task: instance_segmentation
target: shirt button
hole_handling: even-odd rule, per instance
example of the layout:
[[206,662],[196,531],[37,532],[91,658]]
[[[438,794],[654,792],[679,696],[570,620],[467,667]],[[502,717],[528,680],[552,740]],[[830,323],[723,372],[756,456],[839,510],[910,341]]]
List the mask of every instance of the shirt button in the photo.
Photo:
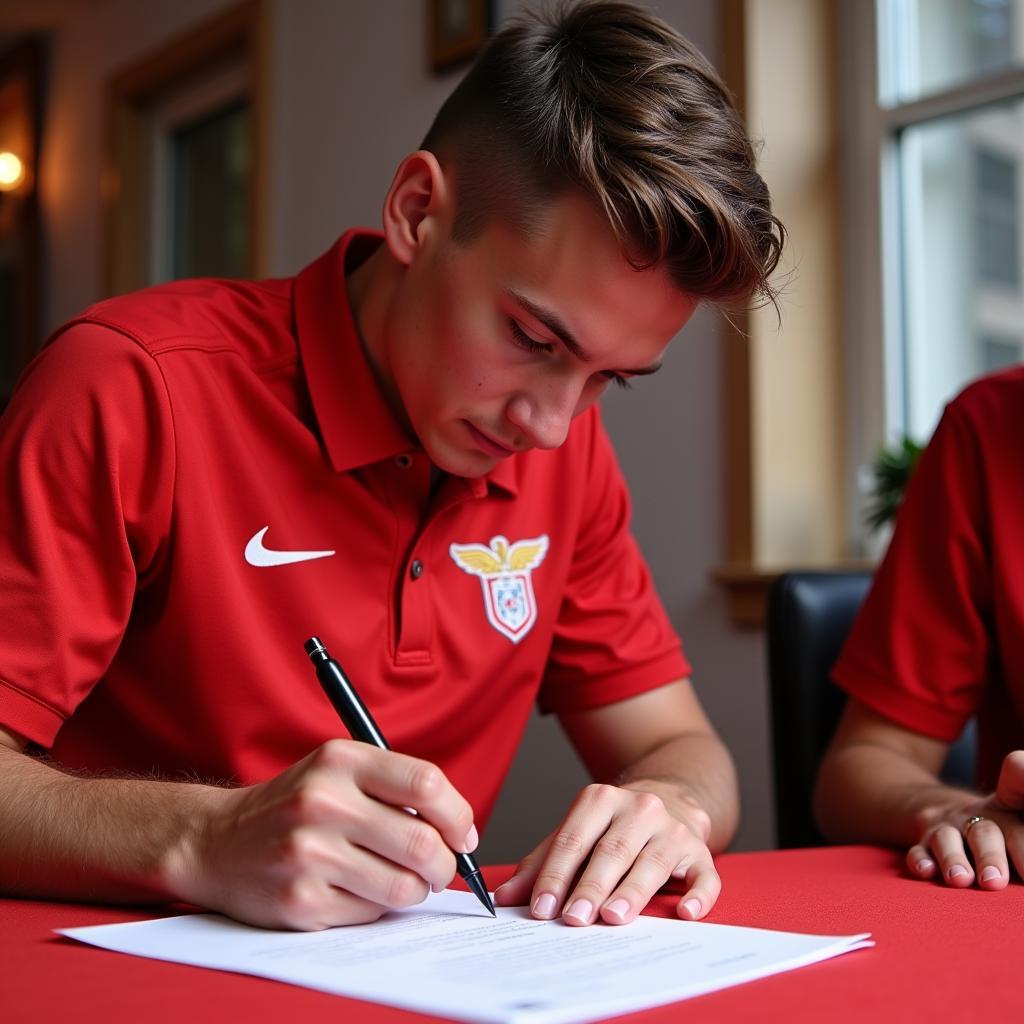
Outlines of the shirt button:
[[416,559],[411,562],[410,571],[411,576],[414,580],[419,578],[422,574],[424,570],[424,566],[422,560]]
[[407,469],[411,466],[413,461],[412,456],[406,453],[398,455],[395,459],[395,462],[398,467],[403,469]]

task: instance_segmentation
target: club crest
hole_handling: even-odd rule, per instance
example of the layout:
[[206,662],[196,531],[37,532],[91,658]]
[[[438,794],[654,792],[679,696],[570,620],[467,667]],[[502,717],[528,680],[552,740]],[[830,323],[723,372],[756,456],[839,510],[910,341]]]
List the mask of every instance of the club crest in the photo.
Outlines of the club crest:
[[548,535],[521,540],[510,545],[506,537],[500,535],[491,539],[489,546],[476,543],[462,545],[453,543],[448,550],[456,564],[465,572],[480,577],[487,619],[493,627],[512,642],[517,643],[530,631],[536,619],[537,611],[531,575],[532,570],[542,563],[548,548]]

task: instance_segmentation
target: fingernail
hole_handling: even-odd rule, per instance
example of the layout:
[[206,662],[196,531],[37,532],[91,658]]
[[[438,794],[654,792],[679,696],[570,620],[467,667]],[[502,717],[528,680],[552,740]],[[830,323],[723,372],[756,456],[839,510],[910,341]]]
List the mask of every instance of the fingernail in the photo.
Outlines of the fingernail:
[[695,899],[688,899],[682,904],[683,908],[687,911],[692,919],[696,919],[701,914],[701,905],[699,901]]
[[556,902],[555,897],[551,894],[546,893],[537,897],[532,906],[532,913],[534,917],[542,919],[549,919],[554,915],[556,907]]
[[604,911],[609,914],[621,920],[625,918],[629,912],[630,908],[628,901],[623,898],[619,898],[605,906]]
[[935,866],[932,860],[926,858],[919,860],[916,864],[916,869],[918,872],[923,874],[932,870]]
[[465,844],[465,848],[464,852],[473,852],[479,844],[479,836],[475,825],[472,825],[466,837]]
[[990,865],[983,870],[980,877],[981,881],[985,882],[997,879],[1001,877],[1002,873],[997,867]]
[[565,916],[585,923],[589,923],[593,912],[593,905],[590,900],[582,899],[575,900],[565,913]]
[[948,870],[948,877],[951,878],[961,877],[968,874],[967,869],[961,865],[955,865]]

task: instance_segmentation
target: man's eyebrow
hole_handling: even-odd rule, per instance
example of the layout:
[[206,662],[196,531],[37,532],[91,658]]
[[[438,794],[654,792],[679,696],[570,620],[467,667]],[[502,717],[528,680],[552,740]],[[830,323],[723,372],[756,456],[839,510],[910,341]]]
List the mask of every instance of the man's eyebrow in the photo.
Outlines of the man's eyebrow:
[[[592,357],[584,350],[562,319],[555,313],[537,304],[514,289],[508,288],[505,293],[559,338],[559,339],[572,355],[584,362],[592,362]],[[633,369],[621,369],[621,374],[633,376],[646,376],[657,372],[662,366],[660,361],[650,366]]]
[[565,323],[557,314],[538,305],[514,289],[508,288],[505,292],[515,301],[559,338],[571,354],[582,361],[589,362],[591,358],[575,338]]

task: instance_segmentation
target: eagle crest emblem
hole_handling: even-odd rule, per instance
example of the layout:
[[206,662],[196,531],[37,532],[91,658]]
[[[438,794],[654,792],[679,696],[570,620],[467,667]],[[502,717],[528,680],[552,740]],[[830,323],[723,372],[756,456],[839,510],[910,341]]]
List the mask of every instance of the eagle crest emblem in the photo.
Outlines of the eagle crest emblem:
[[548,550],[548,535],[543,535],[509,544],[507,538],[499,535],[491,539],[489,546],[477,543],[450,545],[449,552],[456,564],[466,573],[480,578],[487,618],[493,627],[513,643],[518,643],[531,629],[536,619],[537,610],[531,575],[532,571],[541,564]]

